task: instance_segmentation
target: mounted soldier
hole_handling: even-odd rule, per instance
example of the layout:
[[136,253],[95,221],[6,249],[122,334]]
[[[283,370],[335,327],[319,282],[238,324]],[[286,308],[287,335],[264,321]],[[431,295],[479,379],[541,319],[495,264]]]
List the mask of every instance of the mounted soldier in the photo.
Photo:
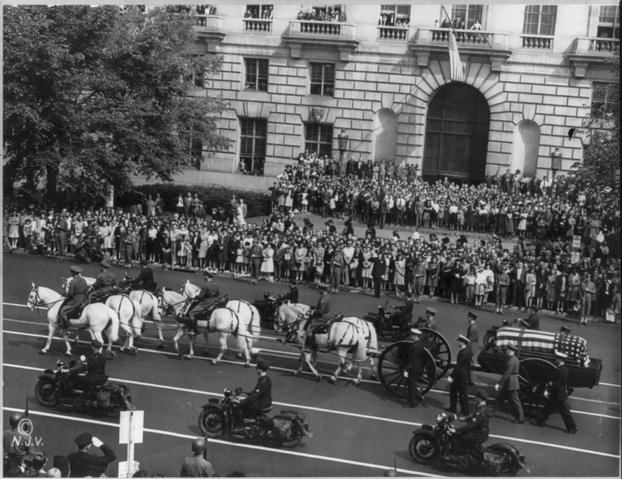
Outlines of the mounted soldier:
[[155,294],[157,289],[157,284],[154,280],[154,276],[153,271],[150,266],[149,262],[142,259],[140,263],[142,267],[140,273],[136,279],[131,279],[128,284],[132,290],[145,290]]
[[82,270],[80,267],[73,265],[70,268],[70,272],[72,276],[72,280],[68,286],[66,298],[60,307],[58,317],[59,321],[59,325],[63,331],[68,331],[70,324],[69,317],[78,317],[87,301],[87,293],[89,288],[85,279],[81,276]]
[[117,281],[114,275],[109,271],[110,265],[106,260],[100,262],[100,273],[92,286],[92,290],[90,294],[89,301],[90,303],[99,302],[104,302],[111,295],[117,292]]
[[[220,292],[218,287],[214,284],[212,282],[213,275],[209,273],[204,273],[205,277],[205,283],[201,288],[200,292],[192,299],[192,301],[182,315],[181,321],[191,323],[194,332],[198,334],[197,327],[197,320],[201,317],[207,319],[213,310],[220,301]],[[200,310],[191,315],[191,312],[199,307]]]

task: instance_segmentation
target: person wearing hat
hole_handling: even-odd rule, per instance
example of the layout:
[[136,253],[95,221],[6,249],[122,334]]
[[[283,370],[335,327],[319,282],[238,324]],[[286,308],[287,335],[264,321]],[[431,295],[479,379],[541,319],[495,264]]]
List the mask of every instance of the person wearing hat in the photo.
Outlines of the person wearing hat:
[[144,259],[140,261],[141,266],[141,270],[137,278],[130,280],[129,284],[132,290],[145,290],[155,294],[157,288],[157,284],[154,280],[154,275],[152,270],[148,261]]
[[547,402],[540,412],[537,419],[533,424],[542,427],[550,415],[556,412],[559,412],[566,428],[566,432],[570,434],[575,434],[578,430],[571,412],[569,404],[567,400],[569,392],[568,383],[568,369],[565,364],[566,354],[562,352],[555,350],[556,362],[556,368],[552,380],[552,385],[550,389],[543,394],[547,397]]
[[[67,456],[70,466],[71,477],[100,477],[105,473],[108,465],[117,459],[114,452],[111,448],[98,438],[89,433],[83,433],[76,437],[74,441],[78,447],[78,451]],[[103,456],[89,453],[93,446],[97,447],[103,452]]]
[[58,314],[58,321],[59,325],[64,332],[68,331],[70,325],[69,316],[77,316],[86,302],[87,302],[88,286],[85,279],[81,275],[82,269],[75,265],[70,266],[71,280],[67,287],[66,298],[60,306]]
[[459,413],[464,416],[469,415],[469,408],[467,390],[467,383],[470,378],[472,356],[470,348],[468,346],[470,342],[468,338],[462,335],[457,338],[459,345],[459,350],[454,368],[448,379],[450,383],[450,389],[449,393],[450,399],[450,406],[444,410],[454,413],[456,413],[456,406],[459,398],[461,412]]
[[482,451],[480,447],[488,438],[489,434],[489,419],[490,413],[486,404],[488,396],[484,390],[477,390],[475,394],[476,402],[476,409],[473,414],[462,419],[466,424],[456,429],[453,434],[461,443],[465,445],[471,450],[477,451],[479,454]]
[[[191,320],[194,332],[197,333],[196,324],[198,316],[206,314],[220,299],[220,292],[218,286],[212,282],[213,274],[205,272],[204,275],[204,282],[199,292],[192,300],[186,309],[182,314],[186,318]],[[200,306],[199,311],[191,316],[190,312]]]
[[435,330],[437,330],[437,326],[435,317],[437,313],[436,309],[431,307],[427,307],[425,313],[425,317],[420,317],[416,320],[414,324],[410,324],[409,327],[420,328],[425,328]]
[[[468,319],[468,325],[466,333],[466,337],[469,341],[468,346],[467,346],[471,354],[471,358],[475,357],[478,350],[479,335],[479,331],[476,320],[478,315],[470,311],[467,313]],[[467,382],[468,385],[474,385],[473,376],[473,372],[471,368],[469,380]]]
[[242,417],[255,417],[268,410],[272,407],[272,397],[271,395],[272,383],[271,379],[268,375],[269,365],[264,359],[257,359],[256,369],[258,377],[257,383],[252,391],[246,394],[248,395],[239,401]]
[[116,292],[117,281],[114,275],[109,271],[110,265],[107,261],[104,260],[100,262],[100,273],[91,288],[91,293],[89,299],[90,303],[97,302],[104,302],[107,298],[107,297]]
[[518,350],[517,346],[513,344],[509,344],[506,349],[508,360],[505,372],[499,381],[494,387],[498,394],[495,403],[495,409],[499,410],[504,401],[509,398],[515,410],[515,419],[511,422],[523,424],[525,420],[521,402],[519,396],[519,360],[515,354]]
[[[103,345],[99,340],[93,339],[91,343],[92,351],[88,357],[82,355],[79,362],[69,370],[69,374],[66,381],[66,387],[65,392],[70,395],[74,387],[95,387],[103,385],[108,378],[105,371],[105,359],[100,351]],[[80,373],[86,373],[84,376]]]
[[193,452],[193,456],[187,457],[185,458],[180,471],[180,477],[211,477],[216,475],[212,465],[206,458],[207,444],[206,440],[203,438],[195,438],[192,442],[191,448]]
[[423,398],[419,384],[419,380],[424,372],[424,361],[425,351],[424,344],[421,340],[421,336],[422,332],[416,328],[411,328],[410,332],[414,339],[408,350],[407,364],[407,368],[404,372],[404,377],[408,379],[408,393],[407,391],[408,407],[412,408],[417,406]]

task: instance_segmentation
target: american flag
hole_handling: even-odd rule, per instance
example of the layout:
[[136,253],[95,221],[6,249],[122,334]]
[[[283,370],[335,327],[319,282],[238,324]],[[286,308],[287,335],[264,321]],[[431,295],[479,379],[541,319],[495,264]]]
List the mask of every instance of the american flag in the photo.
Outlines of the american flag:
[[450,76],[452,81],[457,81],[464,82],[464,67],[460,59],[457,42],[453,31],[449,31],[449,47],[450,69]]

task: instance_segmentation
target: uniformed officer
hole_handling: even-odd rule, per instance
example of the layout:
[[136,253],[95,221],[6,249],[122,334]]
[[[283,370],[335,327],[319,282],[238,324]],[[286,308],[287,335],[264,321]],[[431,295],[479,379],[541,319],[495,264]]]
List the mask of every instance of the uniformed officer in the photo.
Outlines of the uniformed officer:
[[460,414],[465,416],[469,414],[469,408],[467,390],[467,382],[470,376],[471,366],[471,351],[469,347],[470,340],[461,334],[457,339],[459,344],[459,350],[456,361],[456,364],[448,380],[451,384],[449,393],[450,397],[450,406],[444,410],[454,413],[456,413],[456,406],[459,398],[461,411]]
[[495,390],[499,392],[495,401],[495,408],[499,410],[504,401],[509,397],[516,414],[511,423],[524,423],[524,415],[518,392],[520,387],[518,375],[519,371],[519,359],[515,356],[518,350],[517,346],[513,344],[509,344],[506,349],[508,357],[506,369],[502,377],[495,386]]
[[462,443],[467,446],[479,446],[487,440],[489,435],[489,411],[486,402],[488,396],[486,392],[482,390],[478,390],[475,394],[476,400],[476,409],[473,415],[467,416],[464,420],[466,424],[455,430],[454,435],[459,438]]
[[87,301],[88,286],[85,279],[81,275],[82,269],[75,265],[71,265],[70,270],[72,278],[67,290],[67,296],[59,309],[58,317],[59,319],[59,326],[66,331],[70,327],[69,315],[74,315],[80,310]]
[[419,329],[413,328],[410,331],[414,340],[408,350],[407,368],[404,372],[404,377],[408,379],[408,394],[407,398],[409,407],[416,407],[423,398],[421,392],[419,385],[419,380],[423,374],[424,370],[424,358],[425,352],[423,343],[420,338],[422,333]]
[[565,353],[555,351],[557,367],[553,375],[551,389],[544,393],[548,400],[544,407],[541,411],[535,424],[542,427],[550,415],[556,412],[559,412],[564,422],[566,428],[566,432],[573,434],[578,431],[567,400],[568,396],[568,370],[564,362],[567,357]]
[[425,313],[425,317],[419,317],[414,324],[410,324],[411,328],[426,328],[430,329],[435,330],[437,329],[437,325],[435,317],[437,313],[436,309],[431,307],[427,307]]
[[306,336],[306,346],[309,347],[313,344],[315,332],[318,328],[327,324],[331,319],[329,314],[331,310],[331,296],[328,290],[330,285],[324,283],[319,286],[320,296],[317,302],[315,310],[310,315],[305,324]]
[[393,322],[401,327],[408,328],[410,324],[415,324],[416,321],[414,317],[415,314],[414,303],[415,305],[413,293],[407,293],[407,297],[406,302],[403,308],[397,313],[393,319]]
[[196,329],[197,313],[191,316],[190,313],[200,305],[202,310],[198,313],[203,313],[213,305],[214,305],[217,300],[220,296],[219,288],[212,282],[213,274],[205,272],[204,275],[205,282],[200,291],[190,304],[185,312],[185,316],[192,319]]
[[108,296],[116,291],[117,281],[114,275],[109,271],[110,265],[106,260],[100,262],[100,273],[92,287],[92,291],[89,298],[90,302],[103,302]]
[[[67,379],[67,387],[69,394],[77,382],[87,387],[98,386],[102,385],[106,382],[107,378],[105,371],[105,357],[99,352],[103,346],[101,342],[95,339],[91,342],[92,352],[88,357],[81,356],[79,363],[70,369],[70,374]],[[84,377],[79,374],[85,372],[87,373]]]
[[[477,319],[477,315],[469,310],[468,314],[468,325],[466,333],[466,337],[469,341],[468,347],[471,353],[472,363],[474,358],[478,352],[479,332],[478,326],[476,321]],[[469,380],[467,382],[468,385],[474,385],[473,376],[473,371],[471,368]]]
[[256,368],[258,379],[256,386],[246,397],[239,402],[244,412],[247,416],[252,415],[257,415],[272,406],[272,399],[271,392],[272,384],[271,379],[268,375],[269,364],[265,361],[259,358]]
[[157,288],[157,284],[154,280],[154,275],[149,262],[145,260],[141,260],[141,270],[136,278],[129,282],[131,289],[136,290],[142,289],[150,292],[155,293]]

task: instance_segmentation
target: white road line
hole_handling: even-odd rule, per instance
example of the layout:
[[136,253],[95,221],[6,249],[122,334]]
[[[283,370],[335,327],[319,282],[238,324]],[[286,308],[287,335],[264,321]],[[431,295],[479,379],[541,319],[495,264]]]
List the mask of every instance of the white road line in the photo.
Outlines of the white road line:
[[[173,352],[150,349],[142,348],[137,348],[138,351],[155,354],[178,356],[178,354]],[[11,334],[32,337],[46,338],[45,335],[8,330],[4,329],[3,332],[6,334]],[[620,404],[615,402],[603,401],[572,396],[572,399],[592,402],[605,405],[620,406]],[[573,410],[574,413],[616,419],[621,419],[617,416],[611,416],[595,413],[585,411]],[[287,357],[282,355],[288,353],[283,351],[258,348],[258,351],[262,351],[273,356]],[[243,365],[243,362],[226,360],[221,360],[221,362],[226,364]],[[431,392],[447,396],[449,392],[444,390],[430,389]],[[364,383],[380,385],[379,381],[375,380],[361,379]],[[292,372],[295,370],[273,366],[272,369],[288,372]],[[199,355],[192,358],[199,360],[211,361],[211,358],[203,357]],[[5,319],[5,321],[31,323],[21,320]],[[354,381],[354,378],[343,377],[339,379]],[[62,338],[53,337],[53,341],[63,341]],[[311,375],[311,372],[303,372],[304,375]],[[333,364],[335,363],[324,362],[324,364]],[[85,344],[88,342],[82,341],[78,341]],[[229,349],[237,351],[234,347]]]
[[[394,419],[383,417],[353,413],[343,411],[320,408],[297,404],[278,402],[272,402],[276,405],[296,408],[325,413],[358,418],[411,426],[420,427],[422,423]],[[615,455],[608,453],[550,443],[547,443],[514,437],[495,435],[491,434],[489,437],[538,445],[559,449],[568,450],[607,457],[620,458],[620,455]],[[178,387],[121,379],[123,378],[108,378],[113,381],[142,386],[190,393],[200,395],[221,397],[222,393],[218,393]],[[35,371],[43,371],[43,369],[13,364],[5,363],[5,367]]]
[[[273,453],[295,456],[310,459],[314,459],[374,469],[386,470],[393,469],[393,466],[387,466],[327,456],[299,452],[291,450],[270,448],[256,445],[232,442],[216,439],[207,438],[207,442],[229,446],[256,450]],[[29,414],[64,420],[94,424],[118,428],[118,424],[88,419],[66,416],[44,412],[29,410]],[[185,439],[195,439],[197,436],[156,429],[144,428],[144,432],[149,433]],[[441,476],[397,467],[397,471],[405,474],[432,477],[445,477]],[[7,407],[3,407],[4,410],[12,412],[22,412],[23,409]]]

